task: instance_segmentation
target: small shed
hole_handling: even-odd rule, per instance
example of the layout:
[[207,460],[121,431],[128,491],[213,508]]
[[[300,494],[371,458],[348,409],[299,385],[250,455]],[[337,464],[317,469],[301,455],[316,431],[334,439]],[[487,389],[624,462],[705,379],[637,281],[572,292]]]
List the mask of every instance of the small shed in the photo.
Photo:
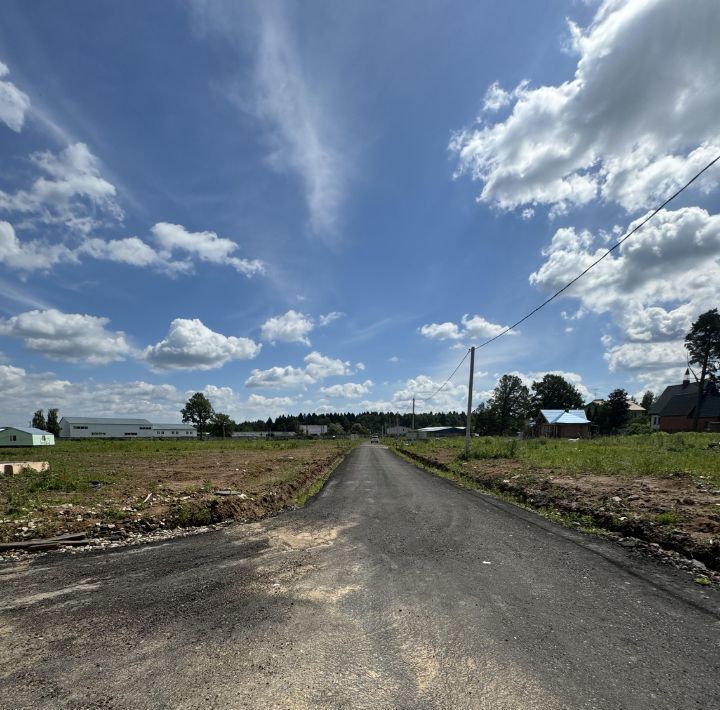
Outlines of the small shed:
[[54,435],[46,431],[30,427],[7,426],[0,429],[0,447],[22,447],[45,446],[51,446],[55,444],[55,439]]
[[534,436],[549,437],[574,438],[582,438],[589,437],[591,423],[587,418],[583,410],[560,410],[542,409],[534,424]]

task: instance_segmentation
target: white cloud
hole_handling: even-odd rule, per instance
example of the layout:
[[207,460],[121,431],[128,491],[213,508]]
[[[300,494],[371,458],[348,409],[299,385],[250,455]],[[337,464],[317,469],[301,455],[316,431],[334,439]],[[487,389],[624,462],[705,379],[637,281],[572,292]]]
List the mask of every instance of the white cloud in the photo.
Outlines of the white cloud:
[[120,221],[123,217],[122,210],[116,201],[116,188],[101,176],[99,160],[93,155],[84,143],[74,143],[57,154],[48,151],[36,153],[30,156],[31,161],[43,174],[35,180],[29,190],[19,190],[13,194],[0,191],[0,210],[25,216],[29,224],[63,224],[75,233],[85,234],[108,221]]
[[[530,389],[533,382],[539,381],[547,374],[559,375],[576,387],[579,391],[585,403],[593,399],[593,394],[589,388],[585,384],[581,375],[570,371],[554,370],[552,371],[537,371],[526,373],[518,371],[513,371],[507,374],[518,376],[525,385]],[[491,391],[488,396],[491,396]]]
[[[648,206],[686,181],[698,168],[720,152],[720,129],[715,118],[720,112],[720,5],[714,0],[604,0],[587,29],[572,25],[573,47],[579,58],[574,76],[559,85],[530,88],[524,83],[510,93],[493,84],[486,97],[489,109],[513,103],[509,117],[491,124],[484,122],[454,135],[450,147],[458,156],[458,174],[467,173],[483,183],[479,199],[505,209],[546,204],[558,215],[573,205],[584,205],[600,196],[632,210]],[[704,181],[705,190],[711,187],[710,178]]]
[[439,388],[443,385],[443,381],[436,381],[425,375],[418,375],[417,377],[407,380],[402,388],[394,392],[392,399],[393,408],[399,411],[409,411],[412,407],[412,398],[416,397],[415,412],[442,411],[454,410],[464,411],[467,404],[467,386],[461,383],[450,382],[439,392],[435,394]]
[[179,318],[172,321],[166,338],[154,345],[148,346],[143,353],[143,357],[153,370],[159,371],[175,369],[198,370],[207,370],[220,367],[233,360],[254,358],[260,352],[261,346],[250,339],[242,337],[226,336],[208,329],[199,319],[187,319]]
[[329,325],[336,320],[340,318],[344,315],[342,312],[333,311],[324,315],[320,315],[318,320],[320,327],[324,327]]
[[123,331],[110,332],[105,328],[110,319],[82,314],[67,314],[54,309],[29,311],[5,320],[0,320],[0,335],[22,338],[27,349],[38,352],[53,359],[92,364],[101,364],[124,359],[132,352]]
[[310,341],[308,335],[315,327],[311,318],[301,313],[291,309],[283,315],[271,317],[261,326],[261,337],[265,340],[273,343],[278,342],[298,342],[310,346]]
[[[20,132],[23,126],[26,113],[30,106],[30,101],[27,95],[16,87],[13,83],[5,79],[0,81],[0,121],[4,123],[12,130],[16,132]],[[4,63],[0,62],[0,78],[5,77],[9,74],[9,69]]]
[[399,362],[399,358],[396,356],[390,356],[392,357],[388,358],[388,362],[394,363],[398,363]]
[[279,389],[305,387],[327,378],[352,374],[351,363],[325,356],[314,350],[304,358],[305,367],[301,368],[290,366],[281,367],[277,366],[264,370],[254,369],[244,384],[249,387],[263,387]]
[[[420,333],[429,339],[448,340],[478,340],[493,337],[505,330],[507,326],[492,323],[479,315],[470,316],[466,314],[462,317],[460,325],[452,322],[423,325],[420,329]],[[508,335],[516,335],[519,331],[510,331]]]
[[[686,358],[681,344],[694,319],[702,312],[716,306],[720,300],[720,215],[714,215],[699,207],[687,207],[672,211],[663,210],[649,223],[572,287],[567,297],[579,299],[581,306],[573,318],[588,312],[609,314],[619,330],[619,342],[607,333],[602,339],[607,349],[606,360],[613,371],[675,366],[680,369]],[[600,237],[569,228],[556,231],[550,247],[543,252],[547,259],[530,278],[530,282],[546,291],[553,291],[583,270],[605,250]]]
[[181,225],[161,222],[154,225],[151,230],[153,236],[159,248],[161,257],[166,260],[170,260],[174,251],[180,251],[190,255],[204,262],[229,265],[246,276],[264,272],[264,264],[259,260],[249,260],[232,255],[239,248],[237,243],[229,239],[220,237],[213,231],[191,232]]
[[328,102],[311,82],[312,77],[303,71],[302,59],[297,53],[292,36],[277,4],[259,2],[257,6],[260,16],[260,34],[256,70],[257,112],[271,127],[272,152],[269,161],[279,172],[292,171],[301,177],[313,229],[318,233],[326,235],[335,231],[347,183],[347,165],[338,147],[342,144],[331,121],[333,112]]
[[22,271],[47,271],[58,263],[77,262],[77,257],[72,251],[62,244],[51,244],[41,240],[32,240],[24,242],[20,242],[12,225],[5,221],[0,221],[0,263]]
[[328,397],[339,398],[356,398],[367,394],[374,383],[370,379],[362,383],[357,383],[349,382],[340,384],[336,384],[328,387],[321,387],[320,391]]

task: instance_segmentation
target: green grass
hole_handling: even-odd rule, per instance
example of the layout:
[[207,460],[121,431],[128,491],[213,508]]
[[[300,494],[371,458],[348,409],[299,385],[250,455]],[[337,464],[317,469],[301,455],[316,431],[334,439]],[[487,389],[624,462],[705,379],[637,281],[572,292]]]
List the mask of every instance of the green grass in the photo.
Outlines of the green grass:
[[[602,437],[574,442],[562,439],[536,439],[522,440],[499,437],[484,437],[472,439],[470,459],[505,459],[516,460],[532,467],[569,472],[637,476],[645,475],[703,477],[720,484],[720,451],[707,449],[710,442],[720,440],[718,435],[689,432],[667,434],[658,432],[644,435]],[[418,453],[431,457],[435,454],[449,454],[458,461],[463,457],[464,439],[449,438],[414,442],[408,445]]]

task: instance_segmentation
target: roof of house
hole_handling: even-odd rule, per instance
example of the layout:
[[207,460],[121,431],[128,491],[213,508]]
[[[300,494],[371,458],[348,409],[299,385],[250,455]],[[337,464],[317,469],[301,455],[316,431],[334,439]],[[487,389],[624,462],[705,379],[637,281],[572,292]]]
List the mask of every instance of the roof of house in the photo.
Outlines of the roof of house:
[[129,425],[143,425],[141,426],[152,425],[149,420],[141,418],[123,418],[101,417],[64,417],[61,419],[70,424],[99,424],[104,425],[108,424]]
[[152,425],[153,429],[195,429],[195,427],[190,424],[184,423],[153,423]]
[[590,422],[586,417],[584,410],[580,409],[574,410],[541,409],[541,414],[549,424],[589,424]]
[[37,428],[9,425],[8,426],[0,428],[0,431],[4,431],[6,429],[12,429],[24,432],[29,434],[36,435],[53,435],[49,432]]
[[[659,413],[660,417],[679,416],[694,416],[697,403],[697,393],[693,394],[677,395],[669,399],[664,407]],[[720,417],[720,396],[714,395],[706,395],[702,402],[699,417]]]
[[421,428],[416,431],[433,432],[449,430],[460,430],[465,431],[465,427],[453,426],[431,426],[427,427]]
[[672,397],[680,395],[693,395],[697,396],[697,383],[692,382],[687,385],[678,384],[666,387],[662,394],[653,403],[647,412],[652,415],[659,415]]
[[629,411],[644,412],[646,411],[644,407],[643,407],[639,404],[631,400],[628,400],[629,410]]

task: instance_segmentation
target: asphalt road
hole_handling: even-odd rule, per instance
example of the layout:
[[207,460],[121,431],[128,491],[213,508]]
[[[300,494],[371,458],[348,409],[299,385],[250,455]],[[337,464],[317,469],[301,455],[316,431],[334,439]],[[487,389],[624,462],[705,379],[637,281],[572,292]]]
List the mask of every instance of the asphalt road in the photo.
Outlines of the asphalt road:
[[252,525],[233,525],[220,531],[112,552],[44,556],[33,561],[0,565],[0,707],[53,708],[347,708],[640,709],[720,708],[720,593],[693,585],[687,576],[636,558],[618,546],[555,526],[524,510],[457,488],[410,465],[379,446],[362,445],[336,471],[321,494],[303,509]]

